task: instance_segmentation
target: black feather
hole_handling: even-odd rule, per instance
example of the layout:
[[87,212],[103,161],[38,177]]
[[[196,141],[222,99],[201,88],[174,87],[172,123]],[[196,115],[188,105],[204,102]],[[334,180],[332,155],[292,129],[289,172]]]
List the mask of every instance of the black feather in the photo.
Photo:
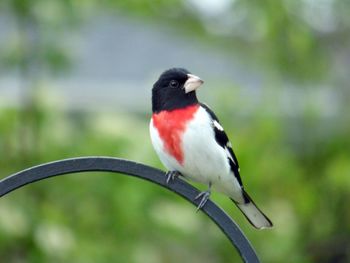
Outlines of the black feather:
[[[181,68],[173,68],[163,72],[159,78],[153,86],[152,93],[152,109],[153,113],[157,113],[164,110],[171,110],[184,108],[191,105],[197,104],[198,102],[196,95],[194,91],[187,93],[185,92],[184,85],[188,78],[188,74],[191,73],[185,69]],[[170,86],[170,81],[177,81],[178,87],[174,88]]]
[[204,103],[200,103],[200,104],[206,111],[210,116],[212,119],[213,123],[213,127],[216,141],[222,148],[227,149],[230,155],[228,158],[229,163],[231,170],[237,179],[241,187],[243,188],[243,186],[239,171],[239,166],[238,161],[229,142],[228,136],[226,134],[224,130],[222,130],[218,129],[214,124],[214,120],[215,121],[220,124],[219,120],[212,110],[205,104]]

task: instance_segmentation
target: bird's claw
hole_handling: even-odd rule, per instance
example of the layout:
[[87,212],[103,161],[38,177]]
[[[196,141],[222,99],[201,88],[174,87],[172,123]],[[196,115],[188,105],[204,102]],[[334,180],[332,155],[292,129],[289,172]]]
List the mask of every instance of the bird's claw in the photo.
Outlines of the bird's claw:
[[198,212],[199,210],[200,209],[205,205],[209,198],[211,193],[210,189],[206,191],[204,191],[198,194],[195,198],[196,201],[197,199],[201,198],[201,200],[198,206],[197,207],[196,211]]
[[168,171],[166,174],[166,184],[169,184],[169,182],[174,180],[177,177],[181,175],[178,171]]

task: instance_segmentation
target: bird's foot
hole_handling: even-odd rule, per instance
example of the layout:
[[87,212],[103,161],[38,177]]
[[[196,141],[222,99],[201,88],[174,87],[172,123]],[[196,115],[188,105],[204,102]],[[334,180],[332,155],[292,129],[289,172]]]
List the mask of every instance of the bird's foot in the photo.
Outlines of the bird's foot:
[[201,199],[201,200],[198,206],[197,207],[196,211],[198,212],[198,210],[202,208],[205,205],[209,198],[211,194],[211,184],[209,184],[209,186],[208,190],[202,192],[198,194],[195,198],[195,200],[202,198]]
[[180,176],[181,174],[180,172],[176,171],[168,171],[166,174],[166,184],[169,184],[169,182],[174,180],[175,178]]

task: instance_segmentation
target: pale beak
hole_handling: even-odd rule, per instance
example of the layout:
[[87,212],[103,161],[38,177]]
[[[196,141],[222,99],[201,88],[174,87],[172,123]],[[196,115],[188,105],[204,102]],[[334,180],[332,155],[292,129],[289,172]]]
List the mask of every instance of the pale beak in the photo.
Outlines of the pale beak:
[[185,93],[188,93],[195,90],[203,84],[203,80],[202,80],[197,76],[191,74],[187,74],[188,78],[184,85]]

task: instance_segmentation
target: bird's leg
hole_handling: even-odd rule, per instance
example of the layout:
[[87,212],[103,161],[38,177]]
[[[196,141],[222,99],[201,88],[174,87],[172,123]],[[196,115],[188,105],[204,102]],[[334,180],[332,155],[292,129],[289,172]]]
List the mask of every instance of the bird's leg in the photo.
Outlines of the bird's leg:
[[177,177],[181,176],[181,173],[177,171],[168,171],[166,174],[166,184],[169,184],[169,182],[174,180]]
[[212,183],[210,182],[209,181],[209,186],[207,190],[200,193],[195,197],[195,201],[196,200],[200,198],[201,198],[201,200],[198,206],[197,207],[197,211],[203,207],[205,205],[209,198],[211,193],[211,187]]

